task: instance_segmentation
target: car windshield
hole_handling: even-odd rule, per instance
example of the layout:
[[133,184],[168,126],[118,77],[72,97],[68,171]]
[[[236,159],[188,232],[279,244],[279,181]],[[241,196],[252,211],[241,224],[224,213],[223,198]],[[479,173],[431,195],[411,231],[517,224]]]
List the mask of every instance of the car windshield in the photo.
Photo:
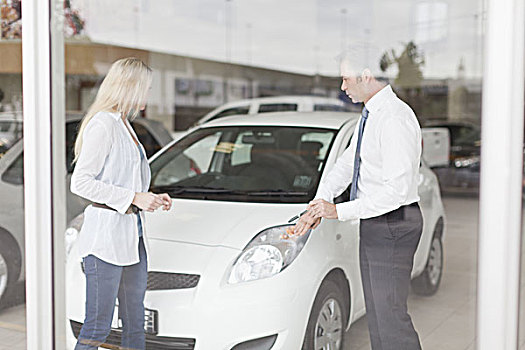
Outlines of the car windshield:
[[303,203],[310,201],[314,197],[325,162],[337,131],[333,130],[317,128],[274,126],[235,126],[206,128],[195,131],[170,147],[151,163],[152,175],[152,192],[167,192],[173,197],[246,202]]

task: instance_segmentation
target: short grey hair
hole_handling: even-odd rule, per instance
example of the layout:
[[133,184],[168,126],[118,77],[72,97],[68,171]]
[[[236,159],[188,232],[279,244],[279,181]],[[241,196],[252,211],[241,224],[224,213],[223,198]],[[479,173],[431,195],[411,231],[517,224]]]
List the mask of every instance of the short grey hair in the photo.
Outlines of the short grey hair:
[[360,75],[364,70],[368,69],[377,81],[378,80],[388,83],[388,77],[386,77],[384,72],[381,71],[380,66],[380,60],[375,58],[370,47],[364,44],[356,44],[340,53],[336,58],[336,60],[339,65],[346,64],[354,74]]

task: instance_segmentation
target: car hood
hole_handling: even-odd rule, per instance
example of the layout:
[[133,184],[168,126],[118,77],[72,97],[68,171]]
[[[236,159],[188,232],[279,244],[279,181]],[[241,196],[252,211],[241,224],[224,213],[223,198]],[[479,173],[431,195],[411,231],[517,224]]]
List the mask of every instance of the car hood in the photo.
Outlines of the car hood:
[[289,219],[305,209],[306,204],[255,203],[178,199],[174,199],[170,212],[159,211],[146,214],[146,232],[149,240],[162,240],[196,244],[208,246],[223,246],[242,250],[253,238],[256,234],[269,227],[288,223]]

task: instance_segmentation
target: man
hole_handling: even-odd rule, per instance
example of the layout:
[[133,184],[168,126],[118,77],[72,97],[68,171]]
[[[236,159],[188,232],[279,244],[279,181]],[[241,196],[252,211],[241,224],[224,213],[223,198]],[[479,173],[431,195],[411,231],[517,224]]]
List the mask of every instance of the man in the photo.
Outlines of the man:
[[[345,221],[360,219],[360,263],[372,350],[406,350],[421,349],[419,339],[407,310],[407,302],[413,258],[422,232],[422,217],[418,204],[419,199],[418,192],[419,167],[421,152],[421,130],[415,115],[411,108],[397,97],[390,86],[374,77],[370,69],[355,69],[348,56],[341,60],[342,89],[355,103],[364,102],[363,113],[353,135],[350,145],[321,184],[316,198],[309,204],[307,213],[301,217],[294,229],[295,234],[304,234],[310,227],[314,228],[318,226],[322,218]],[[350,201],[333,205],[333,199],[345,191],[350,183]]]

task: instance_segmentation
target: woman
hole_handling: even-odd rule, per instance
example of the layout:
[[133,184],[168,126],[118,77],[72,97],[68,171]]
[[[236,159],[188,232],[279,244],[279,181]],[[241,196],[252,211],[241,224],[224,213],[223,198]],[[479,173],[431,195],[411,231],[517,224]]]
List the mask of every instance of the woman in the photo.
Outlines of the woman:
[[117,296],[119,317],[123,320],[122,347],[128,349],[145,349],[144,324],[144,307],[143,302],[147,281],[147,258],[143,211],[151,212],[160,207],[168,211],[171,207],[171,198],[166,194],[147,193],[150,181],[150,170],[144,150],[128,120],[135,117],[144,109],[152,78],[151,68],[136,58],[126,58],[115,61],[101,85],[94,102],[89,109],[81,124],[75,146],[75,156],[76,166],[72,176],[71,192],[94,202],[84,210],[84,221],[78,242],[86,278],[86,315],[75,350],[95,349],[106,340],[110,330]]

